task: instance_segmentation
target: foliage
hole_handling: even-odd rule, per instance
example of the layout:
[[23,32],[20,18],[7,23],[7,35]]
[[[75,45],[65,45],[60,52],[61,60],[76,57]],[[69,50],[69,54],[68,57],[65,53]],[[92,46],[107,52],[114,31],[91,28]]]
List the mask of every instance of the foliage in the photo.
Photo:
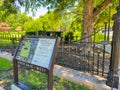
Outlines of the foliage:
[[95,37],[95,42],[100,42],[104,40],[104,34],[101,33],[97,33]]
[[63,23],[62,25],[61,15],[59,14],[58,14],[51,12],[52,13],[48,13],[43,16],[42,16],[35,20],[29,21],[24,24],[24,30],[27,31],[39,31],[37,30],[42,31],[48,31],[53,30],[51,31],[58,30],[62,27]]
[[24,29],[24,24],[29,21],[32,21],[32,18],[27,16],[24,12],[22,15],[19,11],[17,14],[13,14],[9,15],[6,19],[6,22],[8,22],[10,26],[12,31],[16,31],[14,30],[19,26],[23,27],[22,28],[22,32]]
[[74,5],[76,1],[77,0],[61,0],[63,1],[59,0],[24,0],[26,1],[22,0],[18,0],[18,2],[19,2],[21,6],[25,6],[26,11],[29,12],[31,10],[33,12],[38,8],[42,6],[45,7],[47,7],[50,11],[50,9],[54,10],[53,9],[55,10],[55,8],[57,12],[58,11],[68,8],[69,8],[73,6],[74,6]]
[[14,14],[18,12],[17,11],[15,7],[15,4],[12,2],[15,0],[0,0],[0,14],[1,12],[0,17],[0,21],[3,20],[1,21],[5,21],[6,17],[10,15],[10,14]]
[[24,34],[27,35],[35,35],[38,34],[34,31],[28,32],[28,31]]
[[[27,17],[25,13],[23,14],[22,15],[19,11],[18,13],[14,15],[14,14],[7,16],[6,19],[4,19],[7,23],[8,21],[12,30],[15,30],[17,26],[21,26],[23,31],[29,32],[30,31],[35,31],[42,30],[40,31],[61,30],[63,29],[68,31],[67,32],[71,31],[75,32],[79,32],[81,33],[79,34],[84,34],[80,32],[83,32],[84,31],[83,28],[84,30],[83,26],[88,24],[83,24],[83,22],[85,19],[84,15],[83,17],[85,5],[89,4],[89,1],[91,0],[84,1],[86,0],[61,0],[63,1],[57,0],[37,0],[11,0],[7,2],[9,3],[18,9],[18,7],[23,6],[25,6],[26,10],[26,12],[32,11],[32,12],[36,10],[38,8],[42,6],[47,7],[48,7],[49,10],[48,13],[43,16],[42,16],[35,20],[30,17]],[[111,15],[117,11],[114,9],[118,4],[118,0],[102,0],[96,1],[98,0],[93,0],[93,13],[92,17],[93,21],[90,25],[93,25],[93,27],[98,28],[104,27],[104,21],[108,21],[110,20],[108,19],[113,17],[109,15],[109,8],[111,7]],[[3,4],[5,9],[9,8],[4,3],[8,1],[6,0],[3,1],[5,2],[1,1],[0,4],[1,8],[0,9],[2,10],[0,16],[0,20],[3,20],[3,17],[5,13],[3,9]],[[90,26],[89,30],[90,28],[91,32],[90,30],[91,34],[93,32],[93,28],[92,30]],[[112,4],[112,6],[110,6],[109,5],[110,1]],[[19,3],[20,4],[16,4],[16,3],[14,3],[18,1]],[[113,23],[114,22],[111,22],[111,26]],[[89,19],[91,18],[90,16]],[[89,33],[88,31],[87,33]],[[106,3],[108,4],[105,4]],[[9,11],[10,13],[10,10]]]
[[73,31],[67,31],[64,33],[64,37],[65,41],[69,41],[73,39]]

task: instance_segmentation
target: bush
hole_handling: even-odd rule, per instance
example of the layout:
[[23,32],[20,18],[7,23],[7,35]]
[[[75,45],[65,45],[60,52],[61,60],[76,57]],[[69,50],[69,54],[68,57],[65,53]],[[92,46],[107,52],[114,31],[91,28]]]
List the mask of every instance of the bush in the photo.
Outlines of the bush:
[[[97,33],[95,37],[95,42],[100,42],[104,40],[104,34],[101,33]],[[94,37],[93,37],[94,38]],[[94,40],[94,39],[93,40]]]
[[73,32],[71,31],[66,31],[64,34],[64,40],[66,41],[68,41],[71,40],[69,41],[73,40],[74,36],[73,37]]
[[24,34],[29,35],[36,35],[36,32],[34,31],[30,31],[32,32],[27,32]]

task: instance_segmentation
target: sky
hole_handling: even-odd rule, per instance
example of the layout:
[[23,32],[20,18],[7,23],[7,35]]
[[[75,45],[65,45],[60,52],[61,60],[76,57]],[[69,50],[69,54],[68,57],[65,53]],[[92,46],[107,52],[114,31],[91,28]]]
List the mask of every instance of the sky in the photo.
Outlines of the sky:
[[[47,8],[41,7],[40,8],[39,7],[35,13],[35,16],[32,15],[32,12],[28,12],[30,13],[26,15],[28,16],[32,16],[34,19],[39,18],[39,16],[45,15],[48,11]],[[25,8],[23,7],[21,7],[21,13],[24,13],[25,12]]]

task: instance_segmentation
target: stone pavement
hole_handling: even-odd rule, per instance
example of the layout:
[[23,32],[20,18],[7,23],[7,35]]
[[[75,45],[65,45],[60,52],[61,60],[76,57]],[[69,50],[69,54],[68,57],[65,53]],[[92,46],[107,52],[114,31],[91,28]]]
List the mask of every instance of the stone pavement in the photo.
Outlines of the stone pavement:
[[[109,87],[105,85],[106,81],[105,79],[98,76],[87,74],[89,73],[84,73],[79,71],[64,67],[58,65],[54,65],[54,73],[53,74],[59,77],[62,77],[73,82],[83,85],[87,86],[91,89],[89,90],[110,90],[112,89]],[[6,52],[2,52],[4,53],[0,53],[0,57],[6,58],[7,59],[11,61],[13,60],[13,56],[10,56],[12,55]],[[0,90],[4,90],[1,86],[0,89]],[[113,89],[111,90],[116,90],[120,90],[120,89]]]

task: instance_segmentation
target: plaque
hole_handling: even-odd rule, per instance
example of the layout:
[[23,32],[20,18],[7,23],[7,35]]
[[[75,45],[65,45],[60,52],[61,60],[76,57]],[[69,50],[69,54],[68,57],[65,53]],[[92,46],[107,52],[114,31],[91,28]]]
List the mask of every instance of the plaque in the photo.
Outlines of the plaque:
[[25,65],[23,66],[30,67],[32,69],[42,71],[40,72],[46,73],[48,77],[47,82],[48,80],[47,90],[53,90],[53,81],[52,79],[53,75],[53,71],[54,61],[55,61],[58,48],[58,45],[60,41],[60,38],[51,36],[26,36],[22,37],[17,49],[16,48],[16,52],[13,60],[14,72],[14,81],[18,88],[19,87],[24,89],[22,90],[31,90],[33,89],[28,89],[29,87],[19,82],[18,77],[19,76],[18,73],[18,64]]
[[33,64],[47,68],[51,68],[49,67],[50,65],[49,66],[50,63],[50,62],[54,48],[55,42],[57,40],[53,39],[50,39],[40,38],[37,45],[35,52],[35,53],[31,62]]
[[18,51],[15,58],[20,61],[21,61],[35,65],[40,66],[45,68],[50,69],[50,65],[52,61],[51,62],[52,58],[52,57],[54,49],[56,42],[56,38],[39,37],[35,38],[37,37],[34,38],[34,37],[29,38],[31,37],[27,37],[23,38],[19,46]]

